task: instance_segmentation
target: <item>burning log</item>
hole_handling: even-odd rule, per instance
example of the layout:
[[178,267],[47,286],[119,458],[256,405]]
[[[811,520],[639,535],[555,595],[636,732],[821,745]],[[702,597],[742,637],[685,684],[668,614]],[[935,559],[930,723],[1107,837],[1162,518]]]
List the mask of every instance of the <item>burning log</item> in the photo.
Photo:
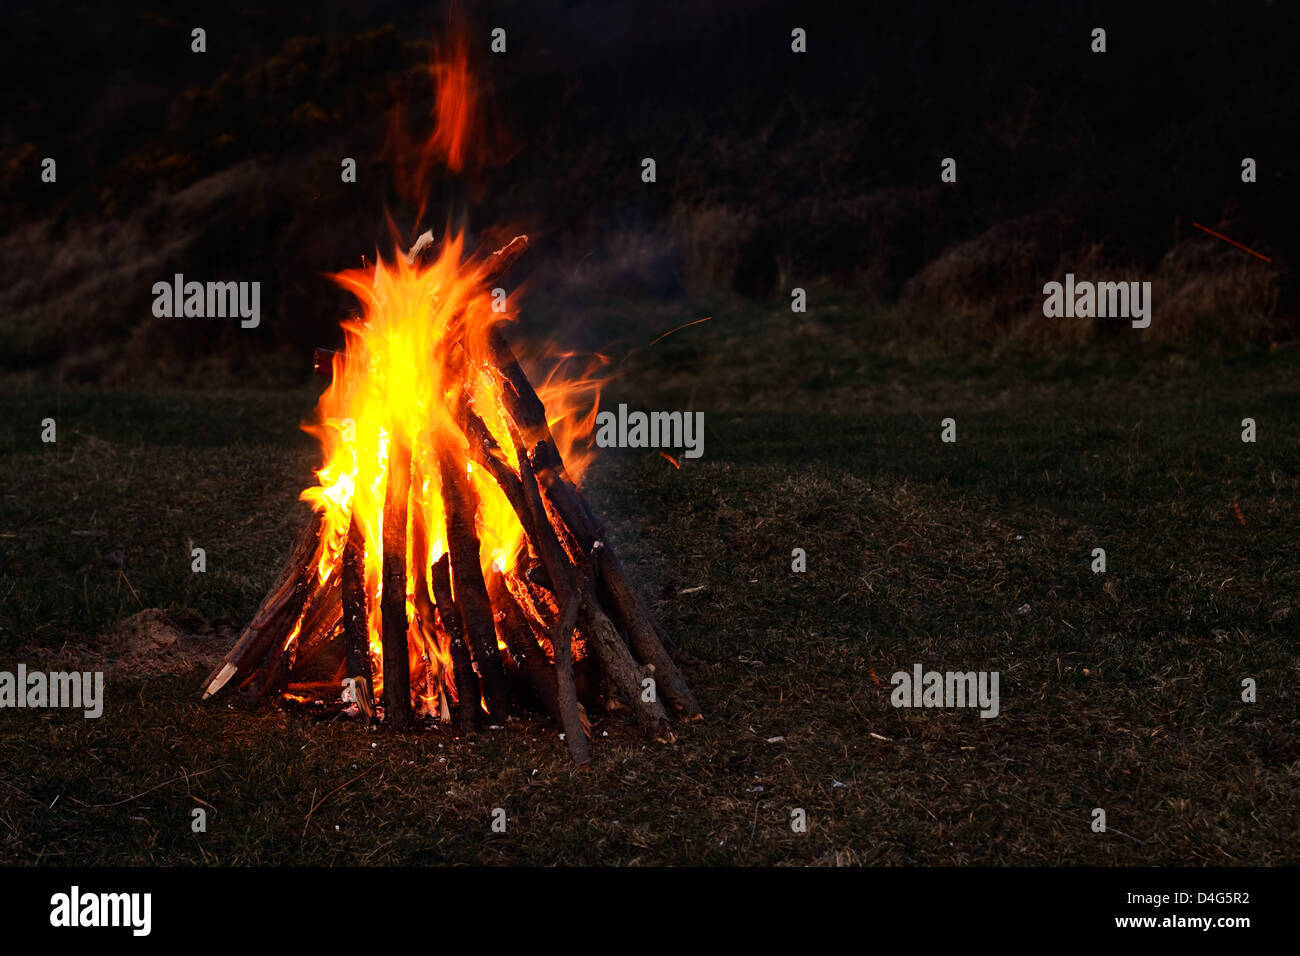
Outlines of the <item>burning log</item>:
[[500,279],[527,250],[529,243],[528,236],[520,235],[515,237],[506,245],[489,256],[485,264],[480,280],[485,287]]
[[250,701],[256,703],[265,699],[270,695],[281,692],[286,689],[293,666],[297,656],[298,637],[294,634],[279,653],[271,657],[260,671],[249,678],[250,689],[249,693]]
[[411,465],[409,445],[395,439],[391,446],[383,518],[383,582],[381,604],[385,716],[396,730],[408,729],[413,721],[410,693],[410,667],[407,647],[406,576],[406,533],[410,485]]
[[553,591],[564,600],[572,600],[577,594],[575,571],[549,519],[531,463],[518,436],[514,433],[519,465],[519,478],[523,502],[527,517],[524,523],[536,529],[533,544],[545,570]]
[[[360,353],[355,358],[317,349],[316,371],[340,373],[321,398],[321,421],[332,426],[320,486],[303,492],[318,514],[239,642],[206,684],[206,698],[234,679],[254,696],[329,694],[329,676],[352,678],[360,711],[369,719],[381,674],[385,723],[400,731],[414,726],[413,696],[420,695],[433,715],[448,719],[446,690],[455,690],[457,732],[477,731],[485,715],[502,722],[513,707],[498,638],[537,702],[562,726],[570,753],[579,766],[591,761],[589,726],[577,690],[605,687],[606,709],[626,708],[647,737],[672,742],[672,718],[698,719],[700,708],[669,654],[667,638],[610,547],[604,529],[567,472],[547,412],[498,326],[491,328],[485,292],[528,246],[520,236],[473,270],[463,271],[456,256],[436,255],[428,240],[406,260],[350,278],[347,284],[369,305],[367,321],[350,326]],[[379,522],[373,499],[383,484],[381,553],[367,553],[365,530]],[[574,633],[581,633],[587,654],[575,663]],[[425,664],[419,686],[412,688],[412,665]],[[414,443],[408,437],[415,421],[427,423]],[[383,670],[373,671],[371,651],[379,654]],[[468,475],[477,466],[491,481]]]
[[532,542],[548,573],[561,613],[551,637],[557,680],[557,701],[566,737],[575,760],[580,766],[589,760],[589,746],[578,702],[573,670],[572,637],[580,606],[580,596],[570,563],[547,516],[528,458],[516,433],[511,433],[516,445],[520,469],[520,483],[528,519],[523,523],[536,529]]
[[338,689],[338,683],[331,681],[304,681],[298,682],[290,681],[285,688],[285,693],[290,696],[309,699],[331,694]]
[[[657,621],[628,579],[620,561],[608,541],[603,527],[566,475],[563,464],[550,437],[541,403],[521,373],[507,377],[511,384],[525,390],[515,405],[518,414],[526,417],[534,432],[546,435],[536,445],[532,457],[539,479],[551,504],[581,547],[588,552],[599,543],[605,548],[600,564],[600,581],[606,586],[614,609],[629,635],[636,653],[654,668],[665,697],[686,720],[700,719],[701,709],[666,650]],[[499,351],[507,347],[499,338],[495,346]]]
[[438,641],[435,603],[430,599],[429,568],[419,556],[428,554],[429,548],[427,518],[422,507],[413,508],[412,521],[412,555],[416,558],[412,565],[415,577],[414,594],[415,619],[414,626],[418,639],[423,642],[426,663],[425,678],[427,701],[431,713],[436,712],[443,722],[449,722],[445,692],[440,664],[443,656]]
[[554,586],[549,577],[544,566],[539,564],[529,567],[525,574],[526,579],[531,583],[548,592],[554,593]]
[[523,486],[520,479],[505,460],[500,447],[481,418],[470,409],[467,403],[462,403],[461,416],[462,427],[468,440],[471,458],[492,476],[516,512],[530,540],[535,537],[537,530],[525,500]]
[[[284,648],[292,653],[284,662],[291,672],[296,669],[299,660],[313,658],[312,669],[317,674],[326,668],[332,675],[343,663],[337,640],[342,628],[341,580],[339,575],[332,575],[324,588],[318,588],[306,607],[296,634]],[[258,691],[262,695],[282,692],[287,685],[287,675],[278,675]]]
[[471,665],[470,653],[466,644],[461,613],[453,601],[450,576],[450,554],[445,554],[431,567],[430,582],[434,593],[438,616],[444,631],[448,636],[458,703],[458,727],[462,733],[469,733],[478,729],[480,709],[480,694],[477,680]]
[[555,721],[562,724],[563,720],[558,701],[558,688],[555,669],[538,641],[528,617],[510,592],[502,573],[492,574],[489,591],[493,608],[500,608],[497,624],[497,631],[526,680],[534,695]]
[[619,614],[639,653],[664,673],[666,694],[684,717],[694,720],[700,716],[700,708],[667,653],[665,636],[647,606],[629,582],[618,558],[607,541],[603,527],[567,475],[551,434],[544,408],[498,325],[490,332],[489,341],[497,370],[503,382],[502,397],[518,427],[534,446],[534,465],[550,501],[581,546],[588,550],[601,540],[607,549],[605,559],[601,562],[602,576]]
[[352,677],[357,706],[368,721],[375,716],[371,687],[373,682],[368,633],[368,615],[365,586],[364,556],[365,552],[364,533],[355,515],[350,520],[348,534],[342,560],[342,576],[343,634],[347,676]]
[[444,449],[438,451],[438,465],[441,478],[448,547],[455,599],[460,610],[468,645],[481,683],[491,717],[500,722],[509,715],[509,702],[504,673],[497,645],[492,609],[480,565],[480,542],[475,532],[473,515],[477,512],[477,497],[467,481],[462,469]]

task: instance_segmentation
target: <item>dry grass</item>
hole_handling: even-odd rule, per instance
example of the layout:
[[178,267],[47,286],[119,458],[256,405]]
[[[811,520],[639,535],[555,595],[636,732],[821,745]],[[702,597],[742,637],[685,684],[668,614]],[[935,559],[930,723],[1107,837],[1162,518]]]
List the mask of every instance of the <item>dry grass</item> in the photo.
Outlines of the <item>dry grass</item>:
[[967,343],[995,354],[1004,349],[1028,349],[1041,353],[1071,349],[1112,338],[1121,319],[1043,321],[1043,283],[1062,280],[1068,271],[1079,281],[1152,282],[1152,324],[1142,335],[1144,342],[1193,350],[1208,346],[1262,345],[1297,334],[1295,323],[1275,314],[1284,271],[1278,264],[1265,263],[1217,239],[1198,233],[1171,246],[1155,270],[1145,270],[1110,254],[1104,242],[1086,240],[1076,220],[1047,211],[997,224],[975,239],[954,246],[918,272],[904,287],[902,306],[913,322],[896,332],[932,333],[934,316],[946,317],[946,334],[956,330]]
[[[1297,484],[1296,359],[1289,353],[1232,358],[1060,359],[997,364],[878,354],[855,315],[743,317],[722,312],[630,358],[610,398],[652,408],[703,408],[709,430],[705,458],[676,470],[652,451],[605,451],[590,474],[590,495],[673,637],[708,716],[668,747],[644,743],[623,718],[599,718],[591,771],[575,773],[554,728],[532,717],[467,741],[437,727],[403,738],[330,719],[197,700],[201,663],[111,668],[105,717],[92,722],[61,712],[10,711],[0,723],[0,860],[11,863],[1003,864],[1295,863],[1300,856],[1300,722],[1296,705]],[[219,654],[260,598],[301,515],[293,501],[313,456],[293,425],[311,403],[308,393],[6,394],[0,642],[4,662],[141,657],[114,637],[142,606],[164,608],[183,648]],[[915,663],[939,669],[993,668],[1001,673],[1002,715],[892,709],[888,676]],[[35,421],[57,406],[61,431],[57,450],[38,445]],[[209,575],[189,573],[188,539],[209,544]],[[1249,414],[1261,423],[1257,446],[1239,442],[1239,420]],[[958,418],[959,444],[938,442],[939,418]],[[1088,571],[1093,546],[1108,550],[1108,574]],[[1091,808],[1105,807],[1111,832],[1091,833]],[[1258,703],[1240,702],[1241,677],[1258,680]],[[808,549],[808,572],[790,572],[791,548]],[[190,832],[192,809],[208,809],[208,833]],[[809,833],[791,832],[791,809],[807,810]],[[507,810],[507,833],[490,832],[495,807]],[[663,327],[666,316],[650,311],[632,324]]]

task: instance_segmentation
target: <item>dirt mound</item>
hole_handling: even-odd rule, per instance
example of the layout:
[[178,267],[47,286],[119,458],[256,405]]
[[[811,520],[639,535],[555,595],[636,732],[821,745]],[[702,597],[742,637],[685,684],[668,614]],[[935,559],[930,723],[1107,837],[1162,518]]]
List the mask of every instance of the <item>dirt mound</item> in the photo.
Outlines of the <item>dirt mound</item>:
[[104,671],[108,677],[187,673],[195,668],[208,669],[217,666],[237,638],[234,629],[227,626],[214,627],[192,613],[163,611],[157,608],[149,608],[123,620],[112,630],[84,644],[27,648],[20,656],[30,666],[53,670],[73,668]]
[[126,667],[135,672],[182,672],[196,665],[216,666],[232,642],[197,618],[186,615],[171,615],[159,609],[152,608],[143,610],[122,622],[116,633],[105,637],[104,649],[119,667]]

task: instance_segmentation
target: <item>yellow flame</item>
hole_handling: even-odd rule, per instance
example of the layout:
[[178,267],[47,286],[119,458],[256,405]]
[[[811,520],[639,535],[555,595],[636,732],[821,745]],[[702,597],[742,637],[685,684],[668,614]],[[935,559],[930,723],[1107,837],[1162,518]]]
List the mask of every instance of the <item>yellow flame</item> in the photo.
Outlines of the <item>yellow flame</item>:
[[[415,587],[427,578],[427,569],[447,551],[445,510],[437,452],[451,453],[478,499],[475,520],[483,574],[512,573],[525,534],[512,505],[488,470],[472,466],[461,410],[466,403],[481,417],[511,468],[517,471],[518,462],[487,338],[494,323],[515,318],[514,303],[507,300],[505,313],[493,310],[493,297],[482,281],[482,259],[464,258],[464,235],[447,235],[431,262],[378,259],[373,267],[344,271],[333,278],[360,301],[361,317],[343,323],[347,349],[334,359],[332,382],[318,400],[316,423],[303,427],[321,442],[325,464],[316,471],[318,482],[300,495],[321,513],[324,527],[318,567],[322,585],[339,564],[352,520],[357,522],[365,543],[365,577],[372,658],[382,660],[379,604],[382,593],[383,515],[391,447],[397,441],[410,450],[412,469],[407,541],[407,611],[413,671],[446,674],[451,662],[428,621],[421,632]],[[598,403],[600,380],[590,369],[570,375],[575,356],[561,353],[551,356],[552,370],[539,389],[556,443],[576,481],[590,457],[587,445]],[[382,693],[381,669],[375,668],[374,691]],[[418,539],[426,543],[420,554],[413,554]],[[426,707],[437,703],[424,691]],[[419,523],[425,535],[411,533]]]

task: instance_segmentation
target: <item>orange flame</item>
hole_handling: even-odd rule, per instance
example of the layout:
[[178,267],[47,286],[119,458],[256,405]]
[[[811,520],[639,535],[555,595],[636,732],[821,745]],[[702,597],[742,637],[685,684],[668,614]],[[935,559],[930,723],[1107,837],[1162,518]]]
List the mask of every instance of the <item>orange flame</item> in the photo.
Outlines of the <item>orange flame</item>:
[[434,67],[433,72],[436,79],[436,110],[437,122],[428,146],[429,152],[444,160],[450,170],[458,172],[464,167],[471,123],[475,107],[476,91],[469,74],[467,52],[463,40],[457,43],[449,61]]
[[[336,274],[335,280],[360,300],[363,316],[343,324],[348,348],[334,358],[333,379],[317,403],[317,423],[303,427],[321,441],[326,463],[317,471],[318,483],[300,496],[322,514],[324,527],[318,565],[322,585],[339,564],[351,521],[357,521],[365,540],[365,582],[369,600],[369,632],[372,655],[381,655],[379,600],[381,593],[383,513],[391,448],[397,441],[410,451],[412,473],[410,526],[424,529],[424,535],[408,534],[407,604],[410,633],[436,648],[437,640],[416,612],[416,587],[427,580],[427,568],[447,551],[445,509],[437,458],[439,450],[449,452],[465,471],[478,500],[476,523],[483,576],[513,571],[524,534],[517,514],[493,478],[471,462],[462,417],[465,406],[480,416],[514,470],[519,465],[488,343],[488,332],[498,320],[515,317],[509,298],[504,313],[494,311],[492,294],[482,286],[482,259],[462,261],[463,235],[447,235],[437,256],[427,265],[398,259]],[[559,354],[554,369],[537,391],[548,411],[548,423],[571,476],[577,481],[589,461],[589,441],[599,400],[600,379],[591,369],[571,377],[563,373],[575,356]],[[425,665],[440,670],[447,665],[445,653]],[[426,543],[420,554],[413,553],[417,539]]]
[[488,158],[488,149],[475,147],[484,134],[476,122],[481,96],[470,70],[467,44],[462,36],[452,41],[450,54],[443,60],[437,59],[436,47],[428,72],[433,90],[433,129],[421,143],[415,143],[408,133],[405,109],[400,100],[395,103],[386,151],[393,156],[397,190],[402,197],[418,205],[417,222],[423,217],[434,171],[441,166],[452,173],[461,173],[482,164]]
[[[509,467],[518,472],[519,462],[488,334],[496,323],[515,319],[517,294],[500,302],[486,286],[484,257],[466,252],[464,231],[449,231],[435,250],[424,249],[331,276],[360,302],[360,317],[343,322],[346,349],[333,357],[333,379],[318,400],[315,421],[302,427],[320,441],[324,463],[300,497],[320,513],[323,531],[317,557],[319,587],[338,572],[353,523],[364,541],[364,583],[375,698],[382,693],[382,623],[384,511],[392,461],[411,461],[406,515],[405,596],[413,702],[429,713],[446,713],[448,695],[455,696],[448,637],[427,612],[433,602],[428,583],[430,565],[447,552],[447,510],[439,459],[464,472],[476,503],[475,526],[485,580],[499,573],[514,593],[524,588],[516,567],[525,537],[519,518],[494,478],[473,464],[465,429],[468,409],[481,418]],[[434,130],[425,143],[415,148],[406,140],[398,108],[389,141],[397,150],[397,183],[408,198],[419,200],[422,217],[432,168],[439,163],[458,172],[485,152],[473,153],[478,93],[469,71],[466,45],[461,39],[445,62],[430,66],[436,85]],[[605,360],[552,351],[542,363],[551,370],[544,378],[532,378],[569,476],[577,482],[591,459],[591,444]]]

